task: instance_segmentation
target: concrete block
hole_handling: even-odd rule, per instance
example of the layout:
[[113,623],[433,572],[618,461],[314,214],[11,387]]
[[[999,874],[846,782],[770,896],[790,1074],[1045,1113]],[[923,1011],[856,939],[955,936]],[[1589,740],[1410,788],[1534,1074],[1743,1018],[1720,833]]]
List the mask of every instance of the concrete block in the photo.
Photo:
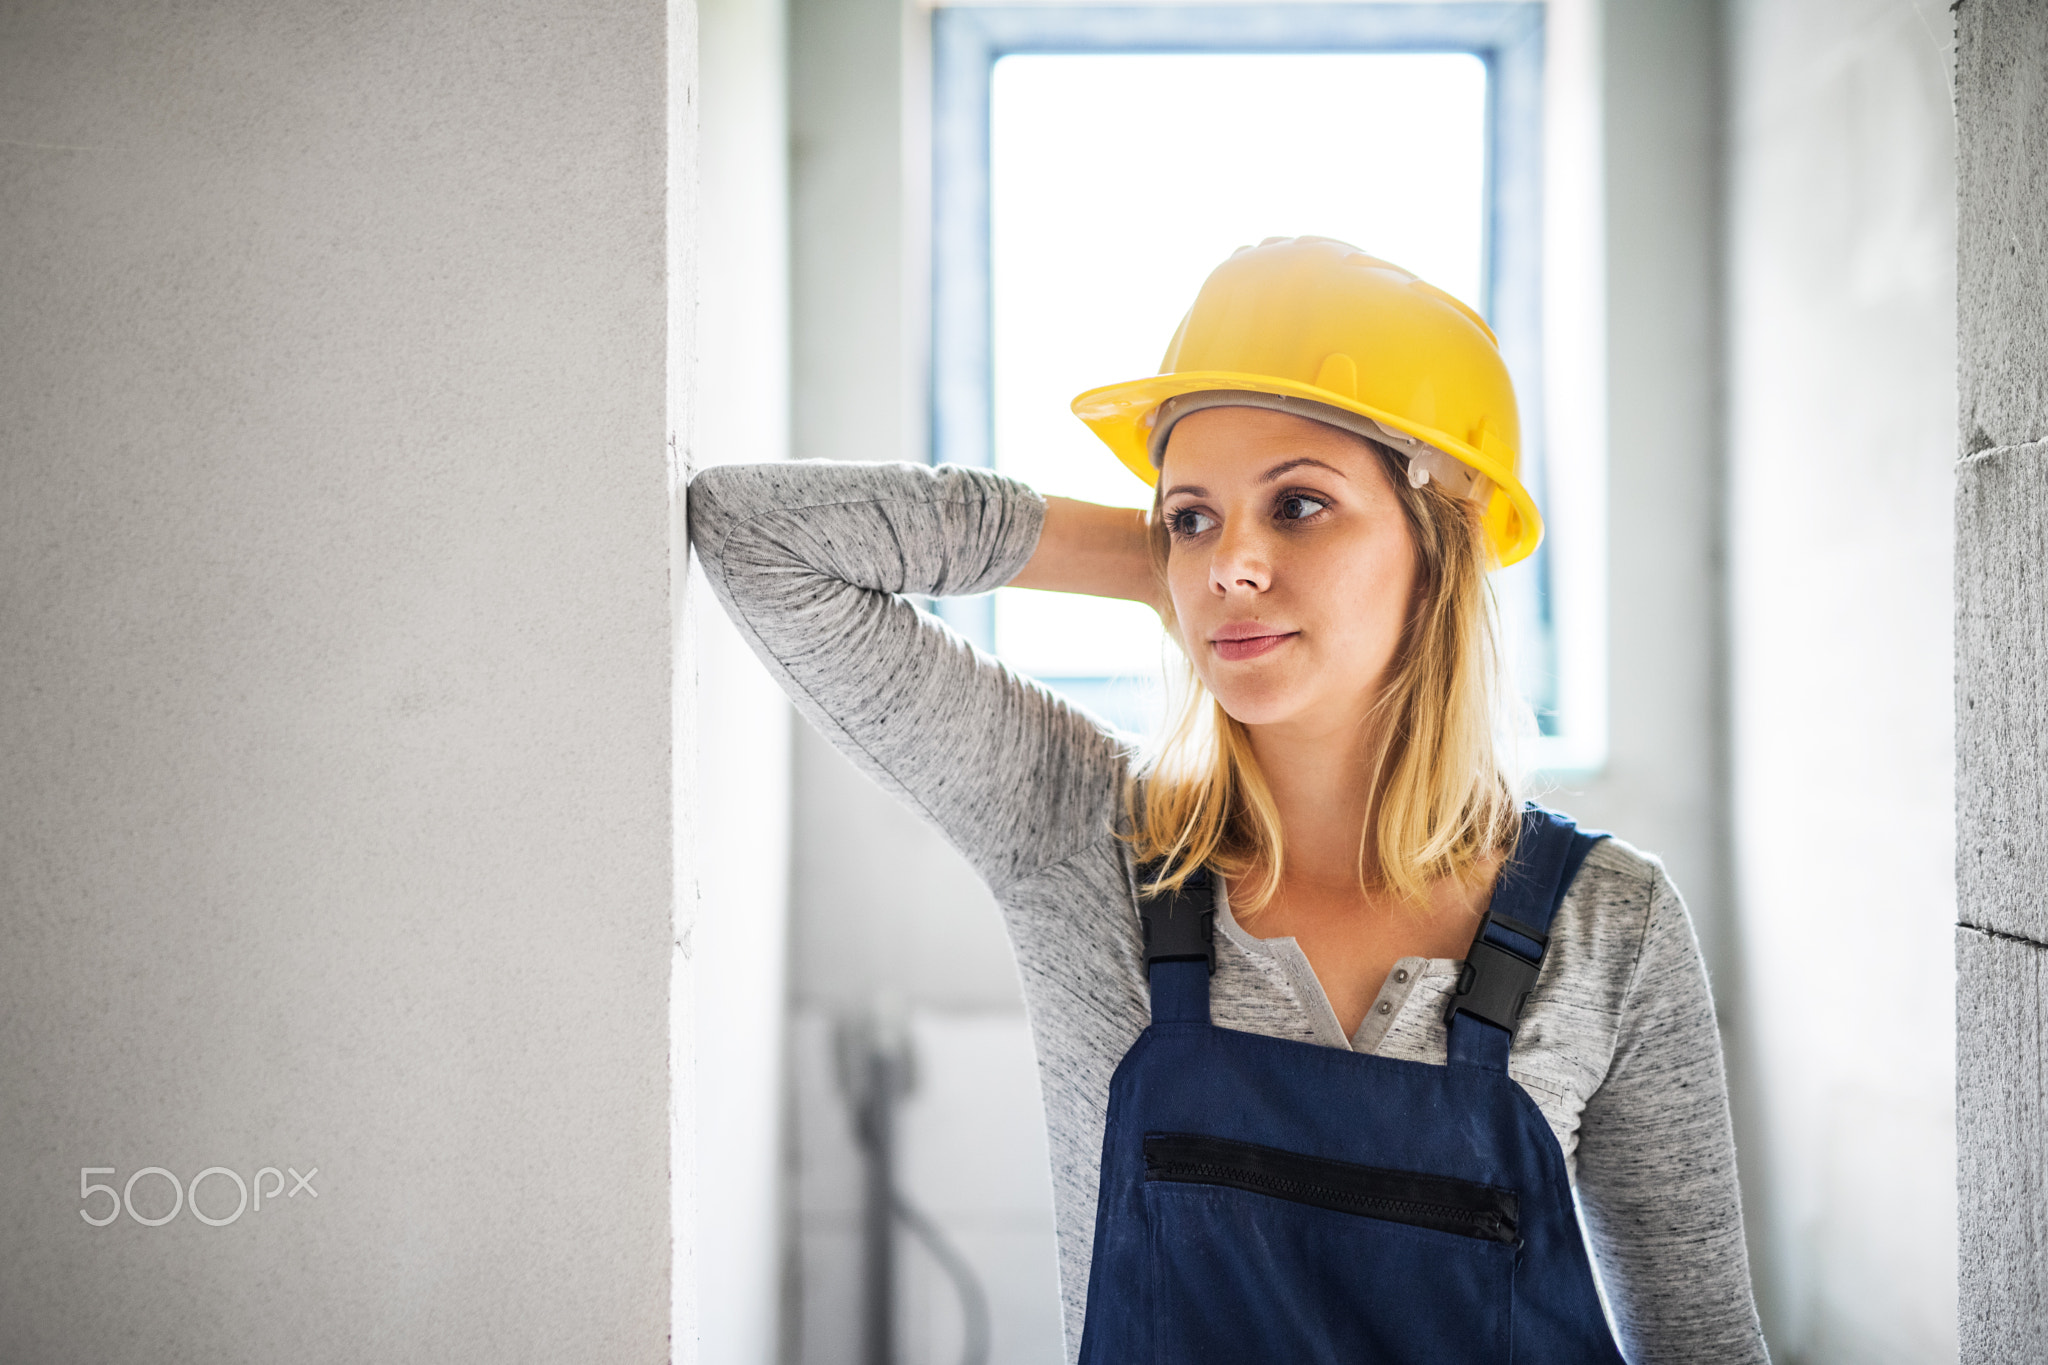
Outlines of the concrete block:
[[[0,634],[0,1362],[150,1365],[171,1361],[663,1361],[696,1337],[690,1314],[691,1110],[688,977],[670,966],[690,925],[689,732],[675,692],[695,661],[674,617],[668,422],[688,423],[687,367],[668,364],[668,325],[687,326],[690,290],[670,287],[693,235],[667,188],[695,183],[692,4],[534,0],[449,5],[25,0],[0,15]],[[82,1167],[116,1192],[152,1166],[113,1224],[105,1192],[82,1201]],[[267,1168],[286,1171],[285,1193],[253,1204]]]
[[1963,927],[1957,929],[1958,1007],[1959,1359],[1968,1365],[2035,1365],[2048,1355],[2048,1154],[2048,1050],[2044,1050],[2044,1029],[2048,1029],[2048,948]]
[[1957,876],[1958,918],[1964,924],[2048,943],[2048,823],[2048,442],[1988,451],[1958,465],[1956,488],[1956,636]]
[[1958,253],[1961,454],[2048,438],[2048,264],[2048,149],[2048,8],[2034,0],[1966,0],[1957,7]]

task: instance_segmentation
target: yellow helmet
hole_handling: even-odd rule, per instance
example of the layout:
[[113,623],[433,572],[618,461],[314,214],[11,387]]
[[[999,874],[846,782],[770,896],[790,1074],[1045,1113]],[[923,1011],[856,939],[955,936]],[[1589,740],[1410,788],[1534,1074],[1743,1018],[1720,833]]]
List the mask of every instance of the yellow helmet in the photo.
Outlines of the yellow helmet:
[[1541,515],[1519,478],[1520,432],[1513,387],[1492,331],[1473,309],[1407,271],[1331,238],[1273,238],[1238,251],[1209,275],[1154,376],[1091,390],[1073,399],[1072,409],[1135,474],[1154,485],[1170,425],[1193,410],[1228,403],[1296,412],[1373,437],[1407,457],[1411,483],[1436,477],[1448,490],[1481,502],[1483,527],[1501,566],[1531,554],[1542,536]]

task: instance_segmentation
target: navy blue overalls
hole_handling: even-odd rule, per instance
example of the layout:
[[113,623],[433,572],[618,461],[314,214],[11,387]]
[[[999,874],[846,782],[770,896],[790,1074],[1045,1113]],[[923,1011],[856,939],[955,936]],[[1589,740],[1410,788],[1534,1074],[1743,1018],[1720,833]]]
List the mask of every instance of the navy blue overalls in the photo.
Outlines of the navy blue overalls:
[[1579,832],[1568,818],[1529,806],[1449,1007],[1449,1065],[1436,1066],[1224,1029],[1209,1022],[1209,979],[1213,969],[1213,885],[1205,869],[1177,892],[1141,901],[1153,1017],[1112,1078],[1081,1365],[1281,1362],[1408,1365],[1622,1365],[1597,1296],[1559,1145],[1535,1103],[1506,1071],[1512,1031],[1538,972],[1555,908],[1599,835]]

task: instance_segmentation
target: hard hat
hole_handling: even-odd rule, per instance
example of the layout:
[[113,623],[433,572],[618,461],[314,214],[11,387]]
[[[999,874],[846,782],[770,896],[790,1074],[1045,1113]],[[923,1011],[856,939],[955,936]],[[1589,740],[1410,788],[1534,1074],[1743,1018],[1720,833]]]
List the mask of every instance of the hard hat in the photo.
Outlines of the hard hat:
[[1222,404],[1258,406],[1299,413],[1378,439],[1408,458],[1411,483],[1434,477],[1450,492],[1479,501],[1486,538],[1503,566],[1532,553],[1543,533],[1540,513],[1519,478],[1520,432],[1513,387],[1493,332],[1472,308],[1399,267],[1328,237],[1270,238],[1255,247],[1241,248],[1209,275],[1154,376],[1090,390],[1073,399],[1072,409],[1136,475],[1155,485],[1168,430],[1189,412]]

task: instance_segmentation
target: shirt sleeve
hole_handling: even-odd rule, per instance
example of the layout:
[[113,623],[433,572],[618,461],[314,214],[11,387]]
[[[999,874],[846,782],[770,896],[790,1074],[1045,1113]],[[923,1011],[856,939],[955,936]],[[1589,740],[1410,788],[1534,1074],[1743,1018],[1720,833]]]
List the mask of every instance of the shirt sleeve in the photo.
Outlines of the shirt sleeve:
[[1127,756],[1127,742],[1088,715],[984,653],[909,599],[985,593],[1009,581],[1031,557],[1043,523],[1044,501],[1030,486],[987,470],[962,467],[799,461],[711,467],[695,475],[687,490],[689,534],[710,586],[740,631],[807,720],[866,773],[933,823],[997,891],[1099,838],[1113,820]]
[[1769,1362],[1753,1302],[1721,1048],[1703,962],[1683,903],[1660,869],[1652,885],[1650,911],[1639,959],[1624,1002],[1610,1071],[1583,1111],[1576,1160],[1581,1209],[1625,1356],[1632,1364]]

